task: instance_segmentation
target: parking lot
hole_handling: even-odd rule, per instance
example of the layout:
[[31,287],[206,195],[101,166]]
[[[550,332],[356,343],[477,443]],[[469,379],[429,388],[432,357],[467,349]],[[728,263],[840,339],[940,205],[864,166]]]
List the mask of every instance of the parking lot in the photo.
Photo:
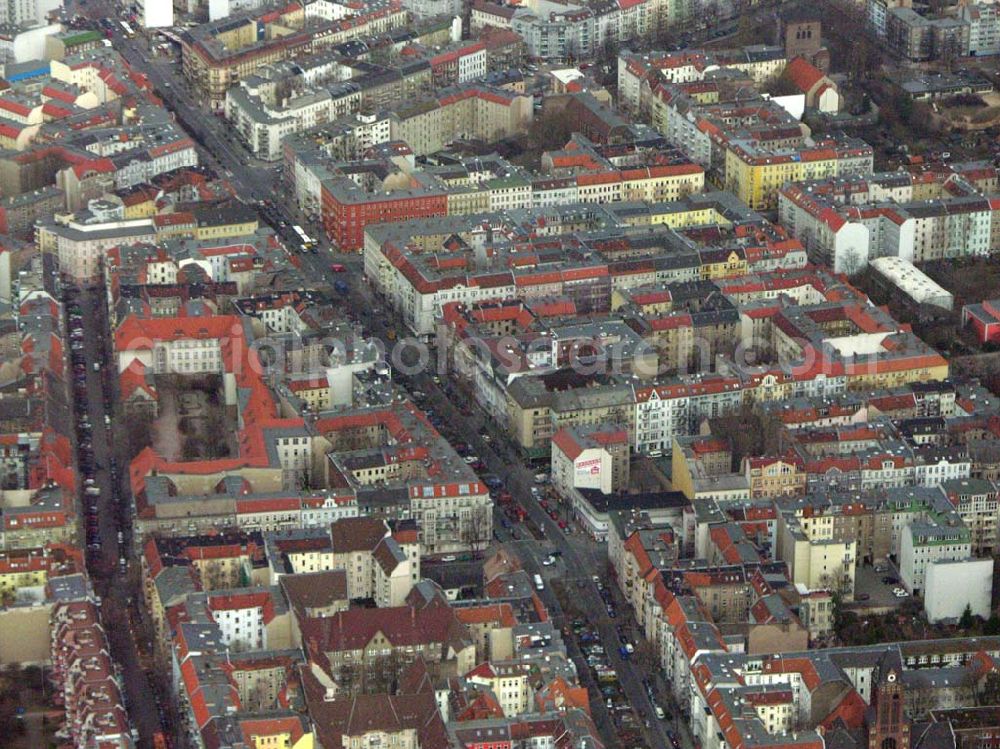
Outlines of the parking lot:
[[895,567],[889,563],[883,562],[874,566],[859,566],[856,571],[855,584],[855,603],[852,608],[867,610],[873,612],[879,612],[895,608],[910,599],[910,595],[902,596],[897,596],[892,589],[902,587],[899,574]]

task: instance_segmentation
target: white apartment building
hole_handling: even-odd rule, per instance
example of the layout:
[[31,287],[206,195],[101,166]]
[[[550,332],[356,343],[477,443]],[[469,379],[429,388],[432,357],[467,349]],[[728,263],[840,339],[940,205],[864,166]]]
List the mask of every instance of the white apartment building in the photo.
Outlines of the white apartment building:
[[888,10],[893,7],[900,5],[899,0],[866,0],[865,7],[867,19],[869,24],[879,38],[885,38],[886,34]]
[[[476,285],[462,286],[440,290],[435,289],[425,293],[414,288],[403,270],[385,262],[379,247],[371,254],[366,246],[366,267],[381,267],[391,276],[383,290],[390,298],[390,304],[402,313],[411,331],[416,335],[432,335],[436,329],[436,322],[445,303],[458,302],[471,305],[477,302],[494,299],[518,296],[517,288],[514,284],[498,287],[480,286]],[[368,273],[370,279],[379,275]],[[369,262],[369,254],[378,256],[371,257]]]
[[471,539],[488,542],[492,537],[493,502],[485,486],[478,483],[428,484],[410,487],[410,514],[423,531],[423,548],[429,553],[445,553],[469,550]]
[[532,207],[545,207],[569,204],[579,202],[579,192],[576,180],[571,178],[546,180],[542,179],[535,180],[532,186]]
[[619,0],[618,4],[619,12],[619,39],[639,39],[648,35],[651,24],[654,20],[654,16],[651,10],[652,2],[642,2],[635,0]]
[[[225,18],[234,13],[250,10],[254,10],[265,5],[267,0],[209,0],[209,20],[214,21]],[[160,0],[145,0],[152,5],[161,4],[167,4]]]
[[39,25],[45,23],[50,13],[63,8],[64,0],[4,0],[0,5],[0,25],[18,27],[28,25]]
[[463,5],[461,0],[403,0],[402,4],[412,15],[418,19],[440,17],[445,15],[453,17],[461,15]]
[[872,490],[882,487],[899,487],[914,485],[915,469],[909,455],[880,455],[862,464],[861,471],[862,488]]
[[670,386],[646,388],[633,387],[634,391],[635,412],[634,451],[648,454],[657,454],[671,451],[674,437],[687,435],[689,423],[688,408],[688,397],[684,389]]
[[314,19],[329,21],[341,20],[351,14],[351,10],[347,4],[330,0],[312,0],[303,4],[305,15],[307,21]]
[[653,108],[653,125],[674,145],[682,150],[687,156],[700,165],[707,167],[711,164],[712,154],[712,141],[708,132],[699,127],[697,119],[689,116],[674,106],[663,106]]
[[914,263],[968,256],[988,256],[995,250],[993,237],[994,201],[977,195],[929,200],[908,200],[904,202],[885,202],[872,191],[853,196],[850,206],[814,192],[809,183],[794,183],[784,186],[778,193],[779,222],[805,245],[812,262],[831,266],[838,272],[854,273],[876,258],[895,257]]
[[476,49],[466,54],[462,54],[458,59],[458,72],[457,83],[466,83],[484,77],[487,72],[487,55],[485,47],[481,49]]
[[221,345],[218,339],[209,338],[203,339],[179,338],[175,340],[154,342],[152,357],[152,369],[155,374],[177,373],[182,374],[223,373]]
[[513,177],[509,177],[490,181],[485,184],[489,189],[489,211],[494,212],[524,208],[531,208],[533,200],[531,182],[526,180]]
[[100,275],[106,250],[119,245],[155,241],[156,231],[152,221],[148,219],[142,219],[105,223],[88,224],[71,221],[65,224],[43,224],[36,229],[36,241],[41,252],[50,252],[56,255],[61,273],[77,281],[90,281]]
[[597,15],[595,22],[595,42],[599,50],[609,43],[614,43],[621,39],[620,31],[621,27],[621,11],[617,3],[609,3]]
[[966,456],[960,456],[942,455],[926,461],[918,460],[914,468],[914,483],[918,486],[938,486],[947,481],[967,479],[971,471],[971,460]]
[[263,607],[259,606],[248,606],[241,608],[233,608],[213,609],[212,616],[214,620],[219,627],[225,644],[235,652],[266,649],[266,629],[264,625]]
[[593,55],[596,49],[596,32],[595,13],[588,8],[574,5],[561,5],[549,0],[533,0],[530,5],[519,8],[511,20],[511,28],[521,36],[531,56],[548,60],[585,59]]
[[116,162],[117,169],[114,176],[116,189],[127,189],[140,184],[148,183],[153,177],[181,168],[198,166],[198,155],[192,140],[184,138],[173,143],[146,148],[142,157]]
[[1000,5],[993,3],[982,2],[960,6],[960,18],[968,22],[970,30],[969,49],[970,55],[979,56],[987,56],[1000,54]]
[[307,528],[327,527],[338,520],[350,518],[355,518],[359,516],[359,509],[356,496],[351,495],[329,495],[321,500],[311,501],[303,505],[301,513],[301,526]]
[[525,672],[517,666],[510,668],[500,664],[494,665],[485,663],[470,672],[467,676],[469,682],[490,688],[495,695],[505,716],[510,717],[516,716],[528,711],[531,705],[532,689]]
[[922,591],[925,585],[925,576],[929,565],[939,561],[968,559],[971,555],[970,531],[956,518],[953,525],[945,525],[923,520],[914,520],[901,535],[899,562],[899,569],[903,585],[912,593]]
[[924,262],[971,255],[986,256],[991,253],[991,229],[993,210],[988,200],[967,200],[951,200],[929,201],[923,206],[912,204],[905,206],[906,212],[914,218],[915,225],[913,253],[913,262]]
[[[145,28],[162,28],[174,26],[173,3],[162,0],[136,0],[137,14],[138,23]],[[212,0],[213,4],[217,0]]]
[[249,148],[259,159],[270,161],[277,161],[283,156],[282,142],[288,135],[321,125],[356,111],[361,105],[361,90],[353,84],[339,84],[329,89],[321,89],[296,96],[279,102],[270,100],[262,90],[265,86],[255,87],[256,78],[227,91],[224,110],[226,117]]

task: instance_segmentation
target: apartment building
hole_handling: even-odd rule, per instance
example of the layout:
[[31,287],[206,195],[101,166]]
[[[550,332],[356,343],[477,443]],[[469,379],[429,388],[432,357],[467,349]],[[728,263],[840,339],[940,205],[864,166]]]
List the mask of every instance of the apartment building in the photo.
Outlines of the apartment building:
[[474,666],[475,647],[466,630],[448,604],[435,597],[429,601],[389,608],[346,610],[329,617],[301,621],[300,625],[308,659],[323,663],[336,691],[350,693],[364,680],[374,683],[381,680],[397,678],[409,663],[421,656],[430,663],[450,663],[459,673],[468,673]]
[[124,699],[116,678],[116,668],[109,654],[109,645],[101,623],[98,606],[92,600],[65,601],[53,608],[51,618],[51,651],[53,680],[58,686],[66,712],[66,729],[74,744],[79,746],[100,745],[129,749],[133,744]]
[[717,438],[693,436],[679,436],[674,438],[671,459],[672,486],[693,502],[724,499],[749,500],[749,487],[744,477],[732,471],[732,449],[728,442]]
[[117,372],[123,372],[137,361],[147,370],[155,374],[177,373],[182,374],[214,373],[222,374],[225,370],[223,350],[232,346],[234,339],[243,338],[242,322],[235,316],[222,316],[211,318],[144,319],[130,316],[116,330]]
[[939,17],[929,17],[918,13],[910,7],[895,7],[887,10],[885,24],[885,37],[888,48],[901,57],[916,62],[935,59],[968,56],[970,49],[970,21],[964,18],[947,16]]
[[0,24],[16,27],[38,25],[47,22],[50,13],[62,8],[62,0],[12,0],[11,2],[3,3],[0,9]]
[[895,8],[912,8],[912,0],[866,0],[865,5],[865,10],[867,21],[876,35],[881,39],[886,38],[887,28],[887,20],[891,10]]
[[420,552],[416,529],[392,531],[383,519],[358,517],[341,519],[335,522],[330,529],[330,557],[328,569],[344,569],[347,573],[347,590],[349,599],[374,599],[379,607],[399,606],[403,604],[411,589],[420,579]]
[[[673,201],[697,194],[704,186],[704,170],[676,152],[661,150],[663,139],[647,129],[636,129],[612,144],[596,143],[577,133],[566,149],[544,155],[542,172],[532,173],[493,154],[460,164],[418,165],[414,156],[447,146],[448,139],[485,127],[491,130],[523,129],[528,121],[519,118],[530,98],[504,91],[498,99],[494,90],[478,86],[458,89],[447,96],[390,114],[390,136],[398,138],[368,150],[363,161],[331,162],[322,155],[348,145],[344,139],[320,146],[310,139],[292,140],[284,150],[301,208],[313,213],[318,203],[328,235],[343,250],[361,249],[365,227],[371,224],[398,222],[423,217],[462,215],[579,203],[604,204],[620,201]],[[685,211],[657,218],[655,223],[678,224],[685,220]],[[717,194],[711,201],[723,213],[740,211]],[[713,214],[710,204],[695,212],[698,220],[708,222]],[[630,224],[638,219],[634,214],[626,219]],[[354,133],[368,132],[357,125]]]
[[551,481],[558,490],[567,492],[572,488],[598,489],[606,495],[627,489],[629,481],[629,441],[627,431],[622,429],[609,429],[605,427],[592,427],[583,429],[564,428],[555,433],[552,438]]
[[[379,514],[388,520],[410,518],[424,524],[421,539],[426,551],[443,553],[480,546],[493,533],[488,492],[465,462],[410,408],[390,410],[374,407],[322,413],[316,418],[277,419],[277,402],[264,384],[258,367],[247,359],[253,355],[250,320],[227,316],[150,319],[127,317],[118,328],[115,338],[119,369],[182,374],[221,373],[227,405],[237,409],[241,432],[237,462],[202,465],[169,461],[149,447],[133,463],[132,490],[141,510],[140,532],[158,531],[170,535],[222,526],[270,531],[320,525],[356,515],[391,486],[395,502],[379,502]],[[397,585],[412,584],[415,562],[408,540],[398,549],[388,541],[380,562],[388,580],[376,595],[397,596]]]
[[969,529],[959,522],[954,524],[923,521],[918,521],[910,524],[901,539],[899,570],[903,585],[912,593],[921,591],[925,586],[925,577],[928,567],[938,561],[951,561],[968,559],[971,555],[971,542]]
[[941,483],[941,489],[951,500],[970,534],[970,553],[978,558],[992,555],[998,544],[998,514],[1000,510],[997,487],[993,481],[966,477],[958,479],[949,479]]
[[[871,174],[872,149],[862,141],[835,135],[813,140],[807,128],[776,102],[733,86],[726,87],[720,79],[701,81],[704,71],[719,69],[712,59],[700,53],[676,53],[657,58],[628,55],[618,59],[622,107],[647,116],[654,127],[691,159],[705,167],[714,183],[735,194],[754,210],[775,207],[777,189],[797,175],[813,173],[841,176]],[[804,96],[816,104],[821,96],[822,76],[799,75]],[[776,75],[775,67],[769,66],[745,74]],[[781,64],[778,71],[784,68],[783,51],[776,57],[764,58]],[[753,87],[753,79],[747,80],[747,87]]]
[[355,84],[347,83],[277,101],[273,97],[276,87],[274,81],[265,79],[267,71],[262,70],[226,92],[225,114],[252,152],[259,158],[269,161],[276,161],[283,156],[282,143],[288,135],[333,121],[358,111],[362,99],[361,91]]
[[845,541],[836,539],[817,524],[805,524],[793,514],[784,512],[779,515],[778,538],[780,558],[788,563],[790,576],[793,582],[804,585],[808,589],[829,589],[837,591],[847,598],[853,598],[857,550],[857,541],[853,539]]
[[533,57],[556,61],[591,58],[597,49],[596,15],[589,7],[559,4],[548,0],[533,0],[520,8],[510,17],[510,28],[523,39],[529,54]]
[[971,255],[990,255],[1000,246],[993,226],[997,171],[992,167],[977,163],[959,163],[936,169],[874,174],[866,178],[828,179],[787,185],[778,190],[779,221],[795,236],[801,238],[814,262],[830,265],[840,272],[854,272],[876,258],[895,257],[914,263]]
[[447,143],[457,139],[477,139],[493,142],[527,130],[533,118],[532,99],[507,91],[476,85],[459,87],[455,90],[396,110],[390,119],[391,139],[404,141],[416,155],[425,155],[443,149]]
[[[256,72],[261,66],[285,60],[298,53],[390,31],[407,23],[408,13],[397,0],[387,3],[375,3],[350,16],[306,26],[303,6],[294,2],[272,14],[267,8],[247,11],[187,30],[181,35],[183,72],[192,85],[206,97],[212,108],[223,110],[228,89]],[[258,37],[258,24],[264,29]]]
[[139,24],[144,28],[152,29],[172,27],[174,23],[174,8],[172,3],[164,3],[153,0],[137,0],[136,5],[137,11],[136,16]]
[[617,64],[618,90],[618,104],[625,111],[641,114],[650,112],[650,100],[656,92],[671,84],[705,83],[709,86],[712,71],[726,70],[732,73],[741,73],[754,83],[764,83],[780,75],[788,63],[788,58],[781,46],[751,45],[743,48],[728,50],[713,50],[689,49],[678,51],[653,50],[643,53],[636,53],[626,50],[619,53]]
[[743,461],[743,471],[749,484],[751,498],[782,496],[803,496],[807,491],[807,476],[803,459],[791,450],[784,456],[745,457]]
[[1000,11],[995,4],[987,3],[971,3],[960,6],[960,18],[969,24],[969,55],[980,57],[1000,54]]
[[828,137],[818,140],[811,140],[800,148],[774,148],[752,141],[731,141],[725,153],[725,187],[755,210],[778,207],[778,192],[785,183],[805,180],[869,175],[872,171],[873,151],[869,145],[860,140],[846,137]]
[[148,219],[102,222],[92,216],[82,215],[78,221],[71,218],[63,223],[46,223],[39,227],[36,234],[36,241],[41,252],[50,253],[57,258],[60,270],[68,276],[83,282],[92,282],[100,277],[106,251],[123,243],[154,242],[158,234],[152,221]]

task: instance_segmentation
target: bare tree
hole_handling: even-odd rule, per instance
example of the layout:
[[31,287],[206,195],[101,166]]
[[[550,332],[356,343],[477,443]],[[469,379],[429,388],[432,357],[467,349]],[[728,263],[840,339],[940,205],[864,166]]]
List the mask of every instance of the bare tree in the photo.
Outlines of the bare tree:
[[948,35],[942,39],[942,44],[937,56],[942,65],[948,73],[952,72],[957,58],[960,56],[959,41],[954,35]]
[[856,248],[848,248],[842,257],[841,272],[850,277],[854,277],[862,270],[863,266],[860,254]]
[[151,413],[147,411],[130,413],[126,423],[126,429],[129,459],[133,458],[144,449],[152,445],[153,437],[154,420]]
[[492,540],[492,510],[490,506],[484,506],[473,508],[464,521],[461,530],[461,540],[477,558]]
[[732,470],[739,470],[744,457],[779,454],[782,446],[783,426],[779,418],[769,413],[762,413],[754,408],[752,404],[746,404],[738,408],[710,420],[710,427],[713,435],[730,441],[732,448]]
[[718,25],[721,17],[721,9],[719,4],[716,0],[712,0],[705,4],[702,11],[704,20],[707,27],[713,27]]

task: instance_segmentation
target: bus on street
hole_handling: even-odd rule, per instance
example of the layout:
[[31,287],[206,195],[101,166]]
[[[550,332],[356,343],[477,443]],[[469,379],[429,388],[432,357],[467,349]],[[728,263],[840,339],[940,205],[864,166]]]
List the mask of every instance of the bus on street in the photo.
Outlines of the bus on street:
[[315,248],[316,244],[304,231],[301,226],[295,224],[292,228],[294,232],[300,241],[303,249],[308,251]]

